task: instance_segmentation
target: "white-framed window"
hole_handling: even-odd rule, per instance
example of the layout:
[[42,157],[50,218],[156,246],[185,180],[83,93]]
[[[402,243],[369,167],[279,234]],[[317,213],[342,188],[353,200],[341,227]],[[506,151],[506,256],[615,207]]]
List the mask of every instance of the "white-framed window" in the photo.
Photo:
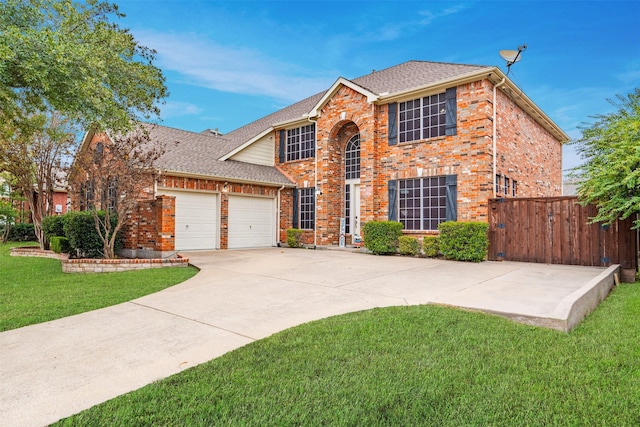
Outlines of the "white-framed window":
[[447,220],[447,210],[446,201],[447,197],[446,180],[446,176],[435,176],[437,177],[419,178],[398,180],[398,221],[404,224],[404,229],[409,230],[438,230],[438,224]]
[[502,177],[500,174],[496,174],[495,177],[495,193],[496,195],[500,194],[501,190]]
[[315,227],[315,188],[303,188],[299,190],[299,223],[300,229],[309,230],[313,230]]
[[398,124],[399,139],[400,143],[414,141],[436,137],[445,136],[446,132],[446,101],[445,92],[437,94],[399,103],[398,106],[399,117]]
[[513,197],[517,197],[517,182],[516,180],[512,180],[512,195]]
[[315,123],[292,129],[286,130],[286,160],[291,161],[315,157],[315,145],[316,141],[315,130]]
[[504,184],[503,191],[505,195],[509,195],[511,189],[510,186],[510,179],[506,176],[504,176]]

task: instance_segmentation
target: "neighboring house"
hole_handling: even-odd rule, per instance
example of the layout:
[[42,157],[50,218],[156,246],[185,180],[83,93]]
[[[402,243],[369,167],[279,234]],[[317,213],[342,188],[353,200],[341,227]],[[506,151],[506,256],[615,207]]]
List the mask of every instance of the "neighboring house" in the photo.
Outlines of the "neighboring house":
[[[362,224],[372,220],[395,220],[403,223],[406,234],[418,236],[437,232],[437,225],[444,220],[486,221],[489,197],[558,196],[562,194],[561,145],[570,138],[497,67],[412,61],[351,80],[340,77],[329,89],[223,135],[210,129],[198,134],[160,126],[150,126],[152,139],[167,142],[167,151],[157,164],[158,174],[149,182],[148,194],[151,204],[138,214],[129,232],[127,245],[132,254],[200,249],[219,249],[272,246],[285,241],[287,228],[303,228],[305,243],[312,245],[338,245],[343,231],[347,243],[360,233]],[[88,133],[82,149],[109,138]],[[176,216],[152,213],[162,209]]]

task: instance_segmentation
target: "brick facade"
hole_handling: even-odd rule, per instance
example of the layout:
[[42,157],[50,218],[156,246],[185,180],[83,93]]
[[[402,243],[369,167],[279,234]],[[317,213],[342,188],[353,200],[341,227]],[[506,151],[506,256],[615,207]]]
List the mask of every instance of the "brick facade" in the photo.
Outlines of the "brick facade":
[[[315,243],[319,245],[337,245],[339,237],[339,221],[345,210],[344,152],[346,144],[353,135],[360,133],[361,176],[360,180],[361,222],[388,219],[388,184],[389,180],[446,175],[457,175],[457,218],[461,221],[487,221],[487,200],[493,196],[494,181],[493,164],[493,83],[486,79],[456,86],[457,130],[455,135],[439,137],[393,145],[388,144],[388,104],[369,104],[365,96],[344,85],[323,106],[317,119],[317,163],[315,158],[283,163],[278,165],[289,177],[294,177],[299,188],[317,186]],[[502,91],[497,90],[497,151],[496,173],[518,182],[518,196],[561,196],[561,143]],[[314,244],[314,231],[307,231],[304,237],[307,244]],[[421,235],[426,232],[404,232]],[[273,139],[279,138],[277,130]]]

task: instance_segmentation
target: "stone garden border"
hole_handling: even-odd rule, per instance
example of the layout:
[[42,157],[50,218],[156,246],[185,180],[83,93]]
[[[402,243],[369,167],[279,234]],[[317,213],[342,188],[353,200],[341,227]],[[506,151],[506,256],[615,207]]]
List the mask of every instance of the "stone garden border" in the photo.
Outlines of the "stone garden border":
[[59,259],[62,265],[62,271],[66,273],[90,273],[115,272],[155,268],[162,268],[185,267],[189,266],[189,259],[180,257],[168,259],[129,259],[125,258],[113,259],[69,259],[69,254],[58,254],[49,250],[42,250],[37,247],[19,247],[10,249],[10,256],[41,257]]

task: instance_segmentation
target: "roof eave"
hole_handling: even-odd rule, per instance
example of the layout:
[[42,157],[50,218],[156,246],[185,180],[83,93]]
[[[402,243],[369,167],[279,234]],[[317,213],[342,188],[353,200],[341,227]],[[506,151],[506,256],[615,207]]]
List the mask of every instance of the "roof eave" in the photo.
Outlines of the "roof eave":
[[165,169],[159,170],[161,175],[168,175],[182,177],[204,179],[214,180],[245,184],[255,184],[273,187],[279,187],[283,186],[295,188],[296,184],[292,182],[288,183],[275,182],[258,180],[242,179],[228,176],[191,173]]

